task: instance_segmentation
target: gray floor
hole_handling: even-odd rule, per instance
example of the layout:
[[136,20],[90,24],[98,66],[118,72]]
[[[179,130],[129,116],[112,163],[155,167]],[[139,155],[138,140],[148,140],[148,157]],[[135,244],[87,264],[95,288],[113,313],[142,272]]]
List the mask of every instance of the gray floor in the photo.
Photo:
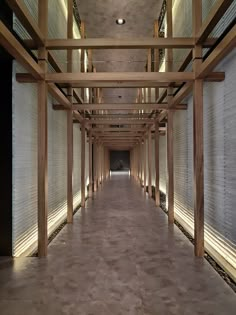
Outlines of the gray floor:
[[74,225],[67,225],[53,241],[50,245],[48,259],[26,258],[17,258],[14,262],[8,259],[0,259],[0,315],[68,314],[89,315],[132,315],[166,315],[170,314],[191,315],[197,314],[218,315],[236,314],[236,295],[225,283],[206,261],[194,258],[192,245],[176,227],[168,227],[166,215],[159,209],[155,208],[154,201],[146,197],[139,186],[124,175],[114,175],[111,180],[106,182],[94,197],[87,202],[86,208],[76,214]]

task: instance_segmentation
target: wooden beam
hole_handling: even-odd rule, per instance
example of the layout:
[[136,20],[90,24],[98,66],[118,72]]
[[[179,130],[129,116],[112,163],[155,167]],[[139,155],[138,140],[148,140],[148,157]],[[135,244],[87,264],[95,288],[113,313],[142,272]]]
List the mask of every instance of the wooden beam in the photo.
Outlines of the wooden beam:
[[131,126],[133,127],[125,127],[127,128],[121,127],[123,128],[117,127],[104,127],[100,128],[96,127],[91,128],[92,133],[103,132],[111,132],[109,131],[116,132],[121,132],[119,133],[126,132],[133,132],[146,131],[146,128],[142,127],[137,127]]
[[94,141],[93,146],[93,177],[94,175],[93,182],[93,189],[95,193],[97,190],[98,179],[97,172],[97,164],[98,152],[97,148],[98,144],[97,145],[97,141],[98,140]]
[[100,124],[107,125],[105,124],[112,125],[123,125],[148,124],[153,124],[154,122],[154,120],[148,119],[112,119],[99,119],[101,120],[93,119],[89,119],[91,120],[86,120],[86,124]]
[[152,196],[152,144],[151,129],[149,129],[148,132],[148,194],[151,199]]
[[[195,255],[199,257],[204,257],[204,165],[203,156],[204,152],[203,143],[203,80],[199,79],[194,80],[193,97],[193,142],[194,176],[194,247]],[[193,0],[193,36],[197,35],[201,27],[202,17],[202,0]],[[200,45],[196,45],[193,51],[194,62],[193,65],[193,71],[197,74],[198,69],[201,68],[202,60],[202,48]]]
[[217,46],[213,51],[202,64],[198,70],[197,68],[196,74],[196,78],[201,79],[205,78],[209,73],[209,72],[213,70],[217,65],[232,49],[236,47],[236,25],[235,25],[224,38]]
[[174,106],[175,106],[180,102],[191,92],[193,84],[192,82],[187,82],[176,95],[172,98],[170,106],[172,107],[170,108],[174,108]]
[[93,151],[92,146],[92,133],[90,129],[89,134],[89,195],[91,198],[93,190],[92,188],[93,186],[93,180],[92,175],[93,171],[92,173],[93,164],[92,149]]
[[[169,110],[167,115],[168,119],[167,128],[167,178],[168,178],[167,182],[168,186],[167,185],[168,195],[168,220],[169,224],[174,224],[174,152],[173,129],[173,119],[174,111]],[[172,38],[173,34],[173,24],[172,9],[173,3],[172,5],[172,0],[167,0],[167,36]],[[167,70],[172,72],[173,68],[173,50],[168,48],[167,53]],[[173,88],[169,87],[167,90],[167,99],[169,108],[173,107],[172,106],[173,94]]]
[[159,127],[159,121],[157,120],[155,124],[155,203],[158,208],[160,205],[160,198],[159,181],[159,177],[160,179],[159,172]]
[[[73,113],[70,109],[67,113],[67,223],[73,223]],[[73,38],[73,0],[67,0],[67,38]],[[67,50],[67,71],[72,73],[72,50]],[[73,101],[73,92],[72,88],[67,88],[68,97],[67,95],[70,105]]]
[[218,0],[213,6],[210,12],[203,23],[198,31],[194,36],[196,36],[196,44],[203,44],[203,43],[207,38],[217,24],[220,20],[231,4],[232,4],[233,0]]
[[86,187],[85,180],[85,125],[83,122],[81,125],[81,207],[85,207],[85,185]]
[[175,223],[174,222],[174,166],[173,161],[174,157],[173,146],[173,118],[174,112],[172,111],[168,111],[167,115],[168,119],[167,128],[167,174],[168,194],[168,222],[171,224]]
[[143,186],[144,190],[145,194],[146,192],[147,176],[147,157],[146,142],[146,136],[144,137],[143,146],[143,156],[144,172],[144,178],[143,182],[144,188]]
[[32,74],[35,79],[40,80],[44,79],[44,73],[40,66],[39,66],[31,56],[20,43],[12,34],[3,23],[4,22],[0,21],[0,43],[7,52],[12,56],[27,70]]
[[[128,103],[126,104],[122,103],[115,103],[107,104],[103,103],[99,104],[90,104],[86,103],[80,104],[76,104],[74,103],[72,107],[73,110],[107,110],[111,111],[124,110],[130,111],[135,110],[143,110],[141,109],[150,110],[165,110],[169,109],[167,103],[158,104],[154,103],[132,103],[134,104]],[[178,104],[173,108],[176,110],[185,110],[187,109],[187,105],[185,104]],[[64,106],[55,104],[57,105],[53,105],[54,110],[64,110],[65,108]]]
[[39,27],[30,13],[28,9],[22,0],[6,0],[7,3],[12,10],[15,14],[23,26],[36,43],[37,43],[38,47],[40,47],[44,46],[44,37]]
[[[47,104],[48,90],[46,82],[44,80],[40,80],[37,85],[38,85],[38,187],[37,185],[38,193],[38,253],[39,257],[43,257],[47,256],[48,234],[48,189],[48,153],[47,112]],[[47,21],[48,11],[48,0],[41,0],[38,5],[38,14],[39,26],[42,31],[43,35],[46,36],[48,27]],[[43,47],[39,49],[38,54],[40,59],[39,65],[36,66],[41,68],[40,69],[39,73],[45,73],[47,70],[47,50]]]
[[94,82],[98,81],[103,82],[140,82],[151,81],[155,87],[155,82],[162,82],[166,83],[171,82],[180,82],[193,81],[194,77],[193,72],[160,72],[156,73],[150,72],[105,72],[98,72],[94,73],[48,73],[46,76],[46,80],[49,84],[50,82],[57,83],[71,83],[71,84],[79,82],[81,84],[85,87],[87,87],[87,82]]
[[71,109],[71,103],[68,99],[58,88],[55,84],[51,83],[48,84],[48,89],[51,95],[62,105],[66,108],[69,109]]
[[[172,82],[159,82],[155,81],[155,82],[150,81],[130,82],[122,82],[120,81],[114,82],[86,81],[86,87],[91,88],[139,88],[150,87],[155,88],[157,87],[162,88],[166,88],[171,85],[171,86],[176,88],[180,87],[180,82],[179,84]],[[30,74],[25,73],[16,73],[16,80],[20,83],[34,83],[38,81]],[[224,73],[220,72],[214,72],[206,75],[205,80],[210,81],[220,81],[224,80]],[[70,87],[77,88],[81,88],[85,86],[85,82],[75,82],[71,83],[63,82],[58,85],[62,88],[66,88]],[[81,96],[78,94],[77,99],[78,103],[82,103],[84,102]],[[162,99],[161,96],[157,102],[161,104],[166,95]],[[162,92],[165,93],[167,92]],[[79,101],[78,99],[79,96]]]
[[194,47],[194,39],[185,37],[179,38],[140,38],[136,39],[132,38],[121,39],[117,38],[97,38],[75,39],[70,40],[64,39],[51,39],[46,40],[46,45],[47,49],[52,50],[80,49],[138,49],[157,48],[161,49],[166,48],[190,48]]

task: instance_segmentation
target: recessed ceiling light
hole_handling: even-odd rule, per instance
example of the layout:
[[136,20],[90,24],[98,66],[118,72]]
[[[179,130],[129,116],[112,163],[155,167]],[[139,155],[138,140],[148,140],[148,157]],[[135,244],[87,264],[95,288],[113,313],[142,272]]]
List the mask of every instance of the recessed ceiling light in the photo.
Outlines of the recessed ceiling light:
[[120,18],[116,20],[116,24],[121,25],[125,24],[125,19]]

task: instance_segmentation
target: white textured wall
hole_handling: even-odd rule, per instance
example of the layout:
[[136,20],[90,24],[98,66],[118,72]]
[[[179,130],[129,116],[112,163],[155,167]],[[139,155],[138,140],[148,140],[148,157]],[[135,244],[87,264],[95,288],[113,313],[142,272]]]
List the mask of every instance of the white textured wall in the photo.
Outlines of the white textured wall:
[[19,255],[29,247],[33,245],[34,246],[37,239],[37,101],[37,84],[20,84],[15,81],[15,71],[23,69],[14,62],[13,83],[13,140],[13,158],[12,162],[13,172],[13,207],[12,211],[13,229],[13,255]]
[[66,218],[67,210],[67,131],[67,113],[64,111],[56,111],[52,109],[52,99],[49,95],[48,100],[48,235]]
[[[236,198],[235,194],[236,186],[236,169],[235,164],[236,142],[236,128],[235,124],[236,114],[236,91],[234,85],[236,78],[236,49],[216,68],[220,71],[225,71],[226,76],[225,81],[218,83],[210,83],[208,82],[204,84],[204,188],[205,210],[205,247],[215,258],[221,264],[230,272],[232,276],[236,277],[236,234],[235,230],[236,214]],[[175,214],[178,221],[193,235],[194,231],[193,208],[193,131],[192,108],[192,97],[188,97],[188,111],[175,112],[174,121],[174,163],[175,185]]]
[[159,167],[160,177],[160,181],[159,186],[160,184],[160,190],[164,193],[166,193],[166,181],[167,163],[167,138],[165,134],[164,136],[160,136],[159,141]]
[[[15,72],[27,72],[20,65],[15,62],[13,76],[13,255],[18,256],[22,254],[28,254],[37,247],[37,84],[20,84],[15,81]],[[52,106],[53,100],[49,95],[48,100],[48,231],[49,235],[66,217],[67,207],[67,119],[65,111],[53,111]],[[66,0],[49,0],[49,37],[66,38]],[[81,202],[80,190],[80,175],[81,173],[80,162],[81,143],[80,136],[79,124],[74,124],[74,173],[73,180],[74,202],[74,208]],[[37,20],[37,1],[24,0],[24,1],[35,20]],[[66,52],[53,52],[63,70],[66,69]],[[22,38],[28,38],[27,33],[16,18],[14,18],[14,28]],[[79,70],[79,59],[80,55],[79,51],[74,51],[75,62],[73,64],[75,72]],[[74,26],[74,36],[80,38],[78,27]],[[88,166],[86,163],[86,174],[88,174]],[[86,143],[86,151],[88,146]]]
[[75,123],[73,126],[73,156],[74,160],[73,165],[73,196],[74,194],[73,204],[74,208],[78,207],[81,201],[81,137],[80,124]]

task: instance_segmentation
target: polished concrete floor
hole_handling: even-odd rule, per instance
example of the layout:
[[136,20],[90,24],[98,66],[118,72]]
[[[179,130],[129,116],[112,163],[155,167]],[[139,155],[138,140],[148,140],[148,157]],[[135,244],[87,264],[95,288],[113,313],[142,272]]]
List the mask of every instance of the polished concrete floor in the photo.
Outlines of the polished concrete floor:
[[193,246],[180,231],[177,227],[168,227],[166,215],[154,206],[154,201],[147,198],[137,184],[124,175],[114,175],[111,180],[106,182],[94,197],[87,202],[86,208],[75,214],[74,225],[66,225],[49,246],[49,254],[47,259],[29,258],[19,258],[12,261],[8,259],[0,259],[0,315],[58,315],[62,314],[85,315],[163,315],[175,314],[186,315],[202,314],[211,315],[236,315],[236,295],[204,259],[196,259],[193,255]]

